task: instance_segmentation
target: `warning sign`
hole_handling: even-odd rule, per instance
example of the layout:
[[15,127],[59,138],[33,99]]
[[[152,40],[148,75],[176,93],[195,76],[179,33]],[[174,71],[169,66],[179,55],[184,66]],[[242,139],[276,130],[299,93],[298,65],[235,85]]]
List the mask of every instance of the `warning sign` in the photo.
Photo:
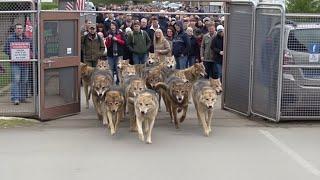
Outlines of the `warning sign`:
[[11,60],[14,61],[23,61],[30,60],[30,43],[28,42],[13,42],[10,44],[11,54]]

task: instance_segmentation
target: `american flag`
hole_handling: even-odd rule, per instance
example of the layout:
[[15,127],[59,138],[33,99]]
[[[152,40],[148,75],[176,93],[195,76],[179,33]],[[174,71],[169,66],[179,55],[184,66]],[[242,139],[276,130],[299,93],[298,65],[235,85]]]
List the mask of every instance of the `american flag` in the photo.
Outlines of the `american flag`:
[[77,0],[76,5],[76,10],[84,10],[85,8],[85,0]]
[[74,4],[73,6],[74,3],[70,1],[67,1],[66,4],[65,9],[68,10],[73,10],[74,8]]

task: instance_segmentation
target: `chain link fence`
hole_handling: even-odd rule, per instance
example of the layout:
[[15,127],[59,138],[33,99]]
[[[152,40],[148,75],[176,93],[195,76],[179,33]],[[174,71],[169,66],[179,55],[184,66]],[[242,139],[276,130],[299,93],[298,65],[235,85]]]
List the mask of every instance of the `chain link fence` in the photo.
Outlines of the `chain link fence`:
[[319,59],[320,49],[320,15],[292,14],[286,14],[286,22],[284,26],[284,34],[283,71],[281,107],[281,117],[289,119],[295,118],[304,119],[319,119],[320,115],[320,63]]
[[11,116],[32,116],[36,113],[37,79],[37,34],[32,29],[36,29],[37,13],[33,1],[29,1],[21,2],[0,2],[0,82],[0,115]]

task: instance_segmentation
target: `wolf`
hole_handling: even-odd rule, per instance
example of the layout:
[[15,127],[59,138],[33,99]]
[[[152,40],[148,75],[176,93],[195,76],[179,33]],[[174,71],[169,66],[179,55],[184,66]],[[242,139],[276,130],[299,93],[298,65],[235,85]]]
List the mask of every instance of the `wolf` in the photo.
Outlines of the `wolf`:
[[91,87],[89,93],[89,99],[91,94],[92,96],[92,100],[99,120],[103,120],[102,111],[102,102],[104,101],[105,95],[105,94],[113,84],[114,79],[112,74],[111,71],[107,70],[98,70],[93,73],[91,81]]
[[210,78],[209,81],[210,79],[210,84],[215,90],[218,95],[222,93],[222,85],[220,79],[216,79]]
[[125,103],[124,90],[118,86],[114,86],[110,87],[109,91],[106,92],[103,104],[103,110],[102,108],[103,114],[103,124],[108,124],[112,136],[113,135],[118,131],[120,121],[124,118],[124,111]]
[[86,107],[88,110],[89,106],[89,87],[92,75],[94,71],[94,68],[84,63],[80,63],[80,68],[82,84],[84,88],[84,91],[86,99]]
[[103,70],[110,70],[110,68],[108,62],[109,61],[104,60],[100,60],[100,58],[97,62],[96,68],[94,69]]
[[165,60],[159,64],[159,65],[155,67],[160,70],[162,75],[164,79],[166,79],[172,74],[175,72],[176,72],[176,62],[174,56],[167,56],[169,57],[165,57]]
[[[134,109],[136,118],[136,122],[140,141],[145,141],[144,134],[145,131],[146,135],[146,143],[151,144],[152,142],[151,137],[152,131],[156,117],[158,113],[159,103],[155,92],[151,90],[146,90],[144,91],[139,93],[134,99]],[[143,133],[143,125],[144,123],[144,131]]]
[[125,80],[128,78],[126,77],[132,76],[137,74],[136,71],[135,67],[136,66],[132,65],[129,64],[122,72],[120,79],[120,86],[124,87],[125,83]]
[[[189,96],[191,89],[191,84],[188,82],[186,82],[177,77],[172,76],[168,78],[165,82],[160,82],[156,84],[156,89],[161,89],[164,91],[163,95],[163,99],[164,99],[166,103],[166,107],[169,112],[171,119],[174,123],[176,128],[178,129],[179,127],[179,123],[183,122],[185,120],[188,107],[189,97]],[[182,111],[182,115],[180,119],[178,120],[177,114]]]
[[137,76],[133,76],[129,79],[128,79],[126,84],[128,84],[128,85],[125,90],[125,95],[127,102],[126,102],[129,115],[130,123],[130,131],[136,131],[136,121],[134,111],[134,105],[133,103],[129,101],[129,99],[135,97],[141,92],[147,89],[145,81],[141,78],[136,75]]
[[124,77],[126,72],[126,70],[129,64],[129,61],[128,60],[124,60],[120,59],[118,62],[117,67],[118,74],[121,86],[122,84],[123,86],[124,81]]
[[[148,69],[146,69],[146,72],[144,74],[144,80],[145,78],[147,88],[153,90],[157,91],[158,96],[159,98],[159,103],[161,102],[162,93],[164,93],[161,89],[159,90],[158,91],[155,88],[156,83],[160,82],[164,82],[164,79],[162,74],[159,68],[155,67],[154,68]],[[161,105],[159,104],[159,111],[161,111]]]
[[158,66],[160,64],[160,60],[155,54],[151,53],[150,53],[148,58],[146,62],[143,64],[135,64],[134,66],[136,70],[136,74],[140,76],[138,77],[143,77],[144,75],[145,69],[150,68],[152,68]]
[[181,76],[186,78],[189,82],[193,83],[198,79],[201,77],[205,77],[206,76],[205,67],[203,64],[203,62],[199,63],[196,63],[192,66],[186,69],[182,70],[179,70],[173,74],[176,76]]
[[192,93],[193,100],[195,108],[197,112],[197,116],[199,121],[202,125],[204,132],[205,136],[209,136],[209,135],[211,131],[211,122],[213,114],[214,106],[216,102],[217,96],[216,91],[211,85],[209,80],[199,80],[194,83]]
[[80,65],[81,76],[82,82],[84,89],[84,91],[86,99],[86,107],[88,110],[89,106],[89,98],[90,100],[89,88],[91,81],[92,75],[96,72],[94,71],[105,70],[109,70],[109,66],[107,62],[104,60],[97,60],[97,66],[94,68],[86,64],[81,62]]

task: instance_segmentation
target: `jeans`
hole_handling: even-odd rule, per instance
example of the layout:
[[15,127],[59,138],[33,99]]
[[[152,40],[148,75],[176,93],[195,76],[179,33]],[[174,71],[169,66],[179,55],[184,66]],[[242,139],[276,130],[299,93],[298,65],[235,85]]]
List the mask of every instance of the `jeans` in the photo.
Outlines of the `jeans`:
[[175,57],[176,63],[176,69],[186,69],[187,67],[188,60],[188,56],[182,56],[178,57]]
[[108,59],[109,66],[113,74],[113,78],[115,74],[116,76],[116,82],[117,86],[119,84],[119,80],[117,68],[118,60],[119,60],[118,56],[113,57],[109,57],[108,55],[107,59]]
[[12,63],[11,66],[11,75],[12,79],[11,88],[11,101],[23,101],[27,98],[27,94],[28,76],[28,70],[30,69],[29,66],[23,64],[23,65],[16,63]]
[[214,63],[214,72],[215,70],[214,75],[214,79],[216,79],[220,78],[220,81],[222,81],[222,64],[216,63]]
[[214,77],[215,69],[214,62],[204,61],[205,70],[207,75],[208,80],[209,78],[213,78]]
[[196,60],[196,56],[188,56],[187,67],[190,67],[194,65]]
[[147,58],[147,54],[133,54],[133,63],[136,64],[144,64],[145,63]]

